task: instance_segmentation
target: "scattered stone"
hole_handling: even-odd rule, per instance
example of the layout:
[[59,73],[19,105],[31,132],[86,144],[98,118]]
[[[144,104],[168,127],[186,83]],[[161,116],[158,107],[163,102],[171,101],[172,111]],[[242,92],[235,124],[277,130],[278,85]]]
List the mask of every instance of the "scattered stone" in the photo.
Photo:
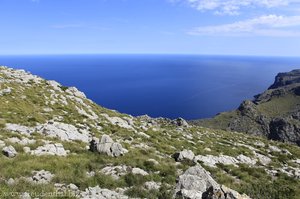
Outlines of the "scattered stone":
[[87,177],[93,177],[97,174],[96,173],[95,171],[89,171],[91,172],[86,172]]
[[257,141],[253,143],[255,146],[261,147],[265,147],[265,144],[264,143],[260,141]]
[[132,170],[132,174],[145,176],[149,175],[147,172],[139,168],[133,168]]
[[179,162],[185,160],[191,160],[191,161],[193,160],[195,156],[193,152],[190,150],[188,150],[184,149],[183,151],[175,153],[172,157],[176,160],[175,161]]
[[14,158],[17,154],[17,153],[13,146],[9,145],[11,146],[7,146],[2,149],[2,153],[6,156],[10,158]]
[[0,149],[1,149],[5,146],[5,142],[1,140],[0,141]]
[[86,199],[128,199],[128,196],[126,196],[120,193],[118,193],[114,191],[106,189],[102,189],[98,186],[94,187],[90,187],[88,188],[84,191],[80,193],[80,197]]
[[6,183],[7,185],[11,186],[15,184],[15,180],[13,178],[9,178]]
[[53,109],[48,107],[44,108],[43,107],[43,111],[49,113],[49,112],[53,112]]
[[281,148],[280,150],[277,146],[274,146],[270,145],[269,147],[270,151],[275,152],[281,152]]
[[[153,159],[149,159],[146,161],[152,162],[156,165],[160,164],[159,163],[157,160]],[[300,161],[300,160],[299,159],[299,161]]]
[[30,153],[31,150],[30,147],[23,147],[23,151],[26,153]]
[[0,90],[0,96],[6,95],[11,93],[12,91],[12,89],[10,88],[6,88],[8,89],[4,89]]
[[33,144],[37,141],[36,140],[25,138],[20,139],[16,137],[12,137],[5,140],[12,143],[20,144],[21,145],[26,145]]
[[240,161],[240,163],[251,165],[255,165],[257,161],[256,159],[251,159],[251,158],[241,154],[242,155],[237,156],[236,159]]
[[70,184],[68,185],[60,183],[55,183],[54,185],[55,189],[57,192],[58,193],[63,195],[67,193],[70,195],[68,196],[78,196],[80,195],[80,191],[78,187],[74,184]]
[[20,199],[31,199],[31,197],[29,193],[27,192],[25,192],[20,195]]
[[146,138],[148,139],[152,136],[150,136],[147,134],[143,132],[138,132],[137,134]]
[[112,176],[114,179],[118,179],[122,176],[126,175],[130,170],[131,169],[127,166],[125,165],[121,165],[119,166],[108,166],[102,169],[101,170],[101,171],[103,174]]
[[223,185],[222,184],[221,189],[222,191],[226,197],[226,198],[223,199],[251,199],[250,197],[245,194],[242,194],[242,195],[238,193],[238,192],[227,187]]
[[83,92],[79,91],[76,87],[69,87],[66,91],[67,93],[76,97],[85,99],[86,97],[86,96]]
[[202,162],[207,166],[212,167],[216,167],[216,164],[233,165],[235,165],[239,163],[239,161],[235,158],[230,156],[222,155],[218,156],[208,155],[205,156],[199,155],[194,158],[194,162],[198,163],[196,162],[200,161]]
[[258,159],[262,165],[266,166],[272,162],[272,160],[268,157],[264,155],[254,152],[255,155]]
[[145,182],[144,187],[148,190],[159,190],[161,186],[161,183],[159,183],[152,181],[148,181],[150,182]]
[[34,150],[32,150],[29,152],[33,155],[41,156],[42,155],[49,155],[66,156],[67,154],[67,150],[66,152],[62,144],[58,143],[54,143],[56,144],[47,144],[43,146],[41,146]]
[[50,183],[52,179],[54,176],[51,172],[43,170],[39,171],[34,171],[33,173],[34,175],[32,177],[28,178],[28,181],[38,184],[46,184]]
[[123,119],[119,117],[110,117],[109,115],[105,114],[101,114],[104,118],[110,122],[111,124],[116,125],[123,128],[130,129],[134,129],[133,122],[131,118],[123,118]]

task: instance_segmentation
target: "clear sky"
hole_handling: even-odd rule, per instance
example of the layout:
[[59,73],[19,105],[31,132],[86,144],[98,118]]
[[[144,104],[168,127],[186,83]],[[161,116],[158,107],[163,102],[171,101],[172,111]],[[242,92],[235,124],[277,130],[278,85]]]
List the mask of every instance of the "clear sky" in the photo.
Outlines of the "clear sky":
[[276,56],[300,56],[300,0],[0,0],[0,47],[0,55],[13,54],[70,54],[93,53],[149,53],[160,54],[164,53],[173,54],[215,54]]

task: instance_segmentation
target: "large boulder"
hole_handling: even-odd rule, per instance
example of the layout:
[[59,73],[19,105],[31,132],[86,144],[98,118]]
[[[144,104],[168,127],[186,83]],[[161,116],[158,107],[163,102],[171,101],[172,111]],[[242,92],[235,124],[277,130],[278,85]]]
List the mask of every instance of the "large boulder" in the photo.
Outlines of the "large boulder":
[[178,118],[174,120],[173,119],[172,123],[178,126],[183,127],[187,127],[190,125],[186,122],[187,121],[182,118]]
[[193,199],[202,198],[202,196],[208,189],[212,187],[215,189],[220,189],[220,187],[218,183],[211,177],[209,172],[208,172],[203,168],[199,165],[198,165],[188,169],[185,173],[180,176],[179,175],[178,181],[176,187],[176,194],[177,196],[181,196],[184,198],[188,198]]
[[108,135],[103,135],[100,140],[100,143],[97,139],[93,139],[90,143],[90,150],[94,152],[98,151],[97,152],[105,154],[109,156],[116,157],[124,155],[126,152],[127,154],[127,150],[123,148],[121,144],[119,143],[114,142]]
[[178,197],[188,199],[249,199],[249,197],[245,195],[241,195],[237,192],[226,187],[218,184],[202,166],[198,165],[190,168],[181,175],[179,177],[177,181],[174,198]]
[[193,160],[195,156],[193,152],[190,150],[188,150],[184,149],[183,151],[175,153],[172,157],[176,160],[175,161],[179,162],[185,160],[191,160],[191,161]]
[[7,146],[2,149],[2,153],[6,156],[10,158],[12,158],[16,156],[17,154],[17,152],[14,147],[10,145],[11,146]]

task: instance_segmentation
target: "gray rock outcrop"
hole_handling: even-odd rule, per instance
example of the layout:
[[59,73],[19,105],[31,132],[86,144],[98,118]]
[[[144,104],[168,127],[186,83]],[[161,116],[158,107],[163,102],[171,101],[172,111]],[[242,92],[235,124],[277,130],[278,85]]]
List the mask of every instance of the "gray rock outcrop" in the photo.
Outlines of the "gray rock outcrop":
[[98,139],[93,139],[90,143],[90,150],[94,152],[97,152],[105,154],[109,156],[116,157],[121,156],[128,152],[127,150],[123,148],[121,144],[113,141],[108,135],[103,135],[100,140],[100,142],[99,143]]
[[54,143],[56,144],[46,144],[43,146],[41,146],[34,150],[30,150],[27,152],[29,152],[33,155],[39,156],[46,155],[50,155],[65,156],[67,155],[67,151],[64,149],[63,145],[59,143]]
[[128,196],[126,196],[120,193],[118,193],[115,191],[109,190],[107,189],[103,189],[98,186],[94,187],[90,187],[88,188],[84,191],[80,193],[80,197],[86,199],[128,199]]
[[249,197],[245,195],[241,195],[237,192],[226,187],[218,184],[210,175],[204,168],[199,165],[190,168],[181,175],[178,178],[175,191],[175,197],[180,197],[188,199],[249,199]]
[[7,146],[2,149],[2,153],[6,156],[10,158],[13,158],[18,154],[14,147],[10,145],[11,146]]
[[184,149],[183,151],[175,153],[172,157],[176,160],[175,161],[179,162],[184,160],[188,160],[192,161],[193,160],[195,156],[194,153],[190,150],[188,150]]
[[35,171],[33,172],[33,176],[28,178],[27,180],[30,182],[38,184],[46,184],[50,183],[52,179],[54,176],[51,172],[43,170],[39,170],[41,171]]

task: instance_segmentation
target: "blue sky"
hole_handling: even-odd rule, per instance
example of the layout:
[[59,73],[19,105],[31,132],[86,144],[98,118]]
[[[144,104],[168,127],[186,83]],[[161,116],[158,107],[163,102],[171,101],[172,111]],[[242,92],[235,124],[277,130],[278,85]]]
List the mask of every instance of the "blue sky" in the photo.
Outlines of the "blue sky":
[[0,55],[13,54],[70,54],[93,53],[115,53],[194,54],[249,55],[274,56],[300,56],[300,0],[0,0],[0,24],[1,28],[0,37]]

